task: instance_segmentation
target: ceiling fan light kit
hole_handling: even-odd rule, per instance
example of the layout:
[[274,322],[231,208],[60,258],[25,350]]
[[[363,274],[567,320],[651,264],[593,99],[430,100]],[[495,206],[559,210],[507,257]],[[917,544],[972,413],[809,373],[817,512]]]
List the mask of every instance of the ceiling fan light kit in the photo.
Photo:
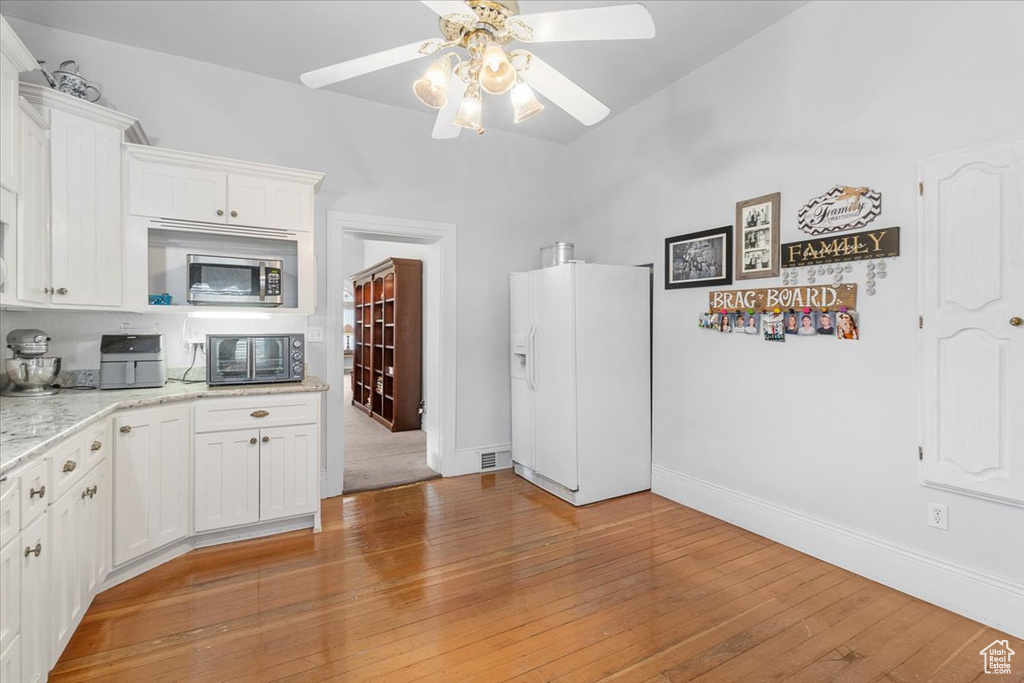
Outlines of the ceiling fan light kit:
[[[585,125],[593,125],[607,116],[610,109],[537,56],[525,50],[506,51],[504,46],[513,41],[530,42],[550,42],[654,38],[654,23],[645,7],[637,4],[551,12],[520,16],[517,0],[420,0],[438,15],[443,40],[430,39],[351,60],[303,74],[300,80],[309,87],[319,88],[367,73],[453,48],[465,49],[468,58],[462,59],[457,52],[449,52],[433,62],[424,75],[412,85],[418,99],[426,105],[439,110],[432,137],[440,139],[456,137],[461,128],[469,128],[483,134],[481,89],[491,95],[509,94],[513,109],[513,123],[521,123],[545,109],[534,93],[534,89]],[[449,89],[453,99],[462,98],[453,118],[454,101],[450,101]],[[454,73],[458,87],[452,85],[451,78]]]

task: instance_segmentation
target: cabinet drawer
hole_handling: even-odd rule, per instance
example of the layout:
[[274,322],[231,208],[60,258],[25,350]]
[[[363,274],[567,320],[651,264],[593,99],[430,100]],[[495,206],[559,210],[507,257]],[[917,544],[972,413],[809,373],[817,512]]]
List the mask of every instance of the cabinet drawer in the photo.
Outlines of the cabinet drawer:
[[19,486],[20,478],[13,474],[5,475],[0,484],[0,546],[5,545],[19,533],[20,527],[20,501]]
[[19,476],[21,507],[20,505],[21,526],[25,527],[33,521],[45,510],[47,505],[56,499],[55,493],[50,485],[48,474],[48,458],[42,458],[36,462],[26,467]]
[[195,412],[195,433],[296,425],[315,423],[318,419],[319,407],[319,395],[306,393],[304,394],[279,394],[262,396],[201,400],[196,403]]
[[[52,503],[69,490],[84,476],[88,469],[87,458],[89,452],[86,448],[83,436],[79,435],[68,440],[50,451],[48,458],[50,465],[50,481],[53,487],[52,498],[47,491],[48,502]],[[27,523],[26,519],[23,524]]]
[[82,455],[84,462],[78,463],[83,472],[88,472],[107,455],[112,451],[112,422],[108,419],[92,427],[85,432],[82,445]]

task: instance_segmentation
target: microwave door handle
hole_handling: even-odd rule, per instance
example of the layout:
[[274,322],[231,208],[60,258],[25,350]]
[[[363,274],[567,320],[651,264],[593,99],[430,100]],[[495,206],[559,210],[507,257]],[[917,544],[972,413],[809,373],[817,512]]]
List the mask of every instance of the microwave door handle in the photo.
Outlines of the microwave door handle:
[[254,339],[250,337],[247,341],[247,358],[248,376],[249,380],[256,380],[256,361],[254,353]]
[[260,296],[259,298],[262,303],[266,301],[266,262],[260,262],[259,271]]

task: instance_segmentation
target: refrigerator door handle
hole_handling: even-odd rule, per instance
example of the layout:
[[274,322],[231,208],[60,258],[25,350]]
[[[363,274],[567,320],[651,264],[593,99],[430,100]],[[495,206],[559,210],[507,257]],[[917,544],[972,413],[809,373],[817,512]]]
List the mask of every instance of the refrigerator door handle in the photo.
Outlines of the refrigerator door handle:
[[531,326],[528,336],[527,371],[527,379],[529,387],[532,391],[536,391],[536,373],[535,369],[536,365],[536,326]]

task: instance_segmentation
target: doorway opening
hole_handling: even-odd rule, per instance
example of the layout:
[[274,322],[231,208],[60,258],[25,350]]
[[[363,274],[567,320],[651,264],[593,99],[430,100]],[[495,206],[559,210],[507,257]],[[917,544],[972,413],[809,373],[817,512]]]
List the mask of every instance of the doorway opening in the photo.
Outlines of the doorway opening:
[[454,455],[455,225],[329,212],[328,249],[331,258],[328,281],[328,298],[335,301],[338,347],[331,377],[335,399],[326,406],[327,478],[331,495],[386,488],[434,478],[449,472]]

